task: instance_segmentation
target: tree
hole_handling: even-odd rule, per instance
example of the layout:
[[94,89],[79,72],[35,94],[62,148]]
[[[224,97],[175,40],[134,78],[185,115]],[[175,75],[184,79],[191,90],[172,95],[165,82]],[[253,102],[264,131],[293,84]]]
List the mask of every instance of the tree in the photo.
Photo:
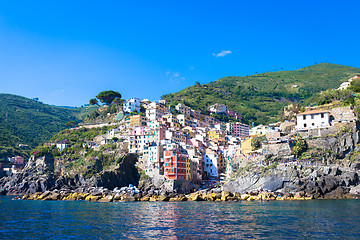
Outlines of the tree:
[[262,148],[262,142],[266,140],[266,137],[264,136],[256,136],[251,139],[252,148],[253,150],[257,150],[261,148]]
[[108,91],[104,91],[99,93],[96,97],[98,99],[103,103],[110,105],[116,97],[117,98],[121,98],[121,94],[119,92],[115,92],[115,91],[110,90]]
[[304,139],[300,137],[296,140],[296,142],[293,148],[292,149],[292,154],[296,155],[298,158],[302,153],[307,151],[307,145]]
[[111,102],[118,105],[122,105],[124,101],[123,99],[116,97],[118,98],[116,98]]
[[350,85],[350,89],[354,91],[355,92],[359,93],[360,91],[360,80],[356,79],[352,81]]
[[95,99],[90,99],[90,105],[94,105],[98,104],[98,100],[94,98]]
[[65,126],[69,127],[73,127],[76,126],[77,122],[76,124],[76,121],[70,121],[66,123]]

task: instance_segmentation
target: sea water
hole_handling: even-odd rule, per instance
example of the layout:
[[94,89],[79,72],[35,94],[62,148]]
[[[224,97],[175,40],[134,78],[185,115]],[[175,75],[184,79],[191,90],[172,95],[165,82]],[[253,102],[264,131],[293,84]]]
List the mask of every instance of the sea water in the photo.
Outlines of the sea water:
[[140,239],[360,239],[360,200],[322,200],[300,201],[240,202],[127,202],[105,203],[78,201],[34,201],[12,200],[11,196],[0,197],[0,239]]

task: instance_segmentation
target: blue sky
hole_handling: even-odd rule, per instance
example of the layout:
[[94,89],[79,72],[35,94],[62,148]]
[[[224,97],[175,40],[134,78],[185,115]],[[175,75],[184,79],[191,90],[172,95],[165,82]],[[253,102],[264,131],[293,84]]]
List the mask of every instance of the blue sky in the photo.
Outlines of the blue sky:
[[157,100],[164,94],[178,91],[192,85],[196,82],[206,83],[228,76],[240,76],[279,69],[293,70],[324,61],[356,67],[360,67],[360,50],[359,46],[360,32],[359,1],[168,1],[0,1],[0,92],[20,95],[32,98],[37,97],[45,103],[65,106],[82,106],[104,89],[119,91],[125,98],[136,97]]

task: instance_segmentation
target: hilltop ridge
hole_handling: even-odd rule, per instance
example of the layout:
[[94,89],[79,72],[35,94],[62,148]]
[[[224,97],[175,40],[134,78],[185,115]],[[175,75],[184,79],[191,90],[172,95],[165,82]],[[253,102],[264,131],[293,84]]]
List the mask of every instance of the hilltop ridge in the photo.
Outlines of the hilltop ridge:
[[[0,93],[0,158],[10,156],[17,155],[28,156],[30,149],[48,140],[56,133],[66,128],[65,124],[70,121],[80,121],[81,117],[88,111],[87,108],[66,108],[48,105],[38,101],[24,97],[11,94]],[[19,144],[28,145],[28,148],[20,148]]]
[[340,84],[360,72],[359,68],[327,63],[322,63],[302,68],[294,71],[286,71],[268,72],[247,76],[230,76],[205,84],[201,84],[197,83],[193,86],[184,89],[176,93],[167,94],[162,97],[172,104],[176,104],[181,102],[197,110],[207,111],[207,107],[215,103],[219,103],[224,104],[241,113],[243,121],[248,124],[254,122],[257,124],[264,124],[277,121],[280,114],[285,106],[291,103],[298,102],[308,104],[312,102],[312,98],[314,94],[330,88],[338,88]]

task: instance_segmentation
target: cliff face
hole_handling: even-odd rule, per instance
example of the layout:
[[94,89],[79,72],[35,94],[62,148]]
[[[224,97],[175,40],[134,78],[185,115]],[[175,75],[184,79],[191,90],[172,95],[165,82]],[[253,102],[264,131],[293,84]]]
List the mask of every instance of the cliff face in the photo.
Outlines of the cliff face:
[[0,179],[0,189],[2,189],[2,193],[13,194],[33,194],[36,192],[42,192],[57,189],[77,189],[78,191],[85,192],[94,187],[102,187],[110,189],[117,187],[129,186],[129,184],[138,185],[140,176],[135,166],[137,159],[136,155],[128,154],[122,158],[122,160],[119,165],[110,170],[102,171],[93,175],[91,178],[85,178],[80,174],[75,174],[74,176],[70,176],[54,174],[54,158],[51,156],[45,156],[38,158],[34,158],[30,159],[23,171],[19,173]]
[[291,146],[287,143],[265,145],[266,152],[274,158],[272,167],[261,167],[257,165],[250,167],[244,167],[243,171],[238,171],[239,174],[232,177],[229,182],[224,188],[229,191],[234,192],[244,192],[262,189],[272,191],[302,191],[309,195],[320,197],[336,197],[345,194],[354,190],[359,183],[360,156],[359,152],[360,134],[359,127],[356,122],[339,124],[328,129],[316,129],[301,133],[302,137],[305,141],[308,149],[303,158],[295,162],[286,163],[286,156],[291,156]]
[[224,186],[224,189],[231,192],[249,192],[258,190],[279,191],[284,193],[289,192],[302,192],[315,197],[316,198],[335,198],[340,197],[350,192],[357,187],[359,183],[360,163],[356,163],[348,167],[341,167],[337,165],[327,166],[305,165],[287,165],[279,164],[276,168],[265,172],[254,169],[251,173],[245,173],[244,175],[233,180]]
[[355,152],[358,152],[357,146],[360,142],[360,131],[358,130],[360,127],[358,123],[345,123],[343,124],[339,124],[330,129],[314,130],[310,131],[306,134],[303,134],[303,137],[306,137],[306,142],[309,148],[321,150],[325,152],[334,154],[337,159],[344,159],[348,155]]

